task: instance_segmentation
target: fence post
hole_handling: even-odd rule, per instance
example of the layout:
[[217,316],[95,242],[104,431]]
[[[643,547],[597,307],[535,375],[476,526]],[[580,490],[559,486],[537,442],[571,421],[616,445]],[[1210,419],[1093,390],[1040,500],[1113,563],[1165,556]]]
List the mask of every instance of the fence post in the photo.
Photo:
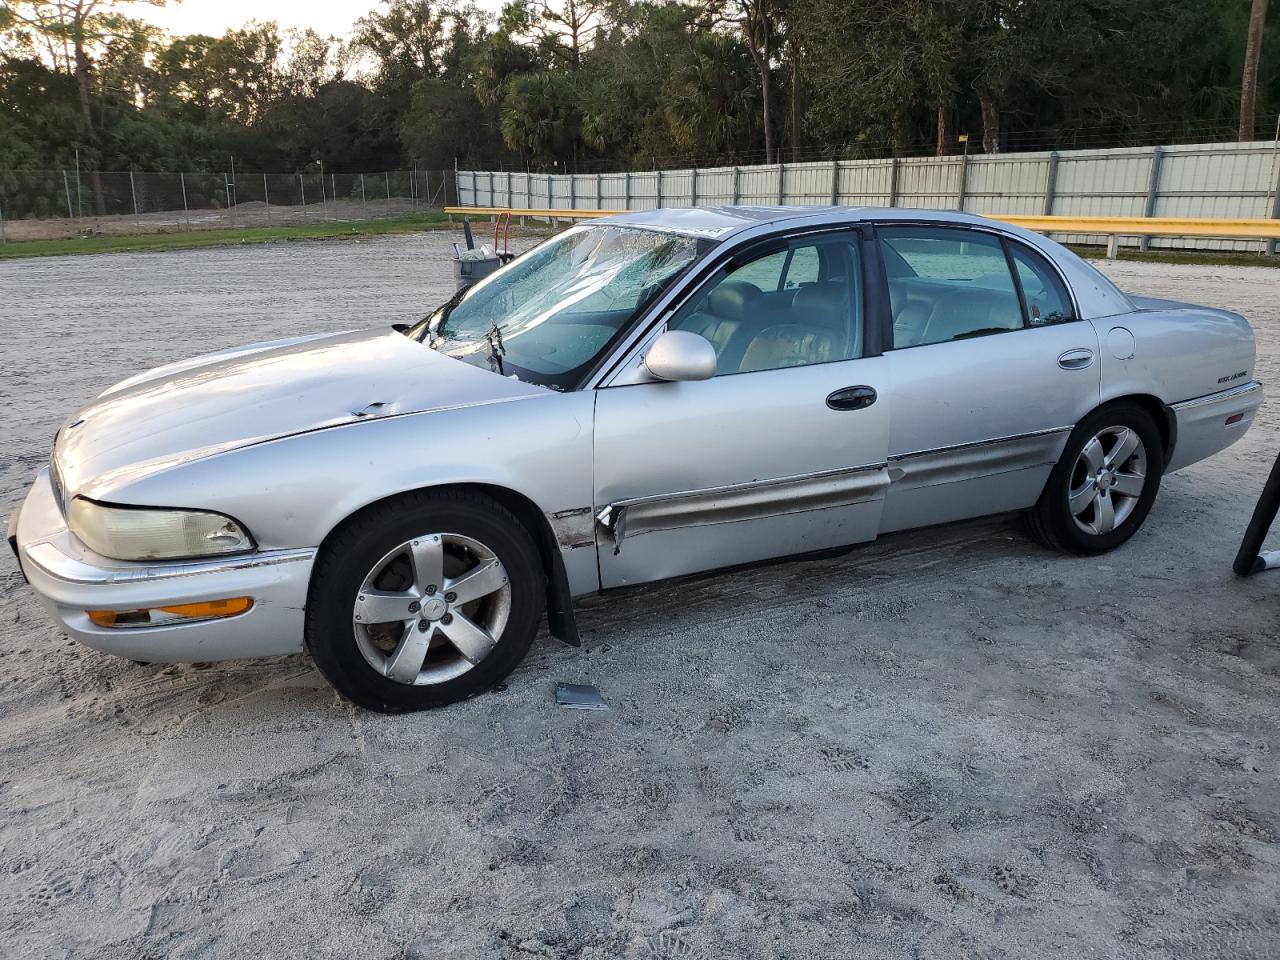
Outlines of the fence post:
[[663,169],[657,170],[656,191],[656,207],[661,209],[663,200],[663,180],[664,178]]
[[969,159],[968,155],[964,154],[960,159],[961,164],[958,191],[958,199],[957,210],[964,212],[967,193],[967,182]]
[[327,201],[325,187],[323,179],[323,166],[321,163],[321,171],[319,177],[319,181],[321,190],[322,208],[322,220],[328,223],[329,219],[327,208]]
[[830,201],[832,206],[839,206],[839,186],[840,163],[838,159],[832,159],[832,166],[831,189]]
[[180,184],[183,201],[184,218],[188,232],[191,230],[189,209],[188,205],[187,192],[185,186],[185,173],[180,171]]
[[741,171],[739,166],[733,166],[732,181],[733,185],[732,202],[734,206],[740,204],[740,175]]
[[69,180],[66,170],[62,171],[64,182],[64,189],[66,197],[68,216],[74,227],[75,217],[72,205],[71,196],[69,186]]
[[[234,209],[231,202],[230,183],[228,174],[224,171],[224,187],[227,207],[233,226],[235,221],[234,214]],[[131,186],[133,179],[133,173],[131,168],[130,174],[131,180]],[[135,195],[135,214],[137,205],[136,202],[136,192]]]
[[602,176],[598,171],[595,176],[596,182],[595,181],[596,209],[598,210],[603,208],[602,185]]
[[[1163,149],[1158,146],[1153,148],[1152,153],[1149,182],[1144,207],[1143,218],[1149,218],[1153,216],[1158,195],[1160,172],[1163,155]],[[1150,237],[1142,237],[1139,242],[1139,248],[1141,252],[1146,252],[1150,246]]]
[[695,166],[691,168],[690,195],[690,207],[698,207],[698,170]]
[[140,228],[140,216],[133,168],[131,166],[130,171],[130,177],[131,191],[135,217],[135,224]]
[[390,207],[390,194],[389,171],[384,171],[385,197],[385,208],[389,213]]
[[514,199],[513,176],[512,172],[508,170],[507,173],[506,196],[506,205],[509,209],[514,206]]
[[263,175],[264,197],[264,203],[266,210],[267,225],[271,225],[271,218],[267,175],[264,171]]
[[891,160],[890,177],[889,207],[897,207],[898,191],[899,169],[899,158],[895,156]]
[[[1277,174],[1276,186],[1271,206],[1271,213],[1270,215],[1272,219],[1280,219],[1280,170]],[[1276,253],[1278,240],[1268,240],[1265,246],[1265,252],[1269,255],[1273,255]]]
[[624,209],[631,210],[632,189],[631,191],[631,173],[629,170],[624,173]]
[[576,209],[577,202],[576,187],[576,174],[568,173],[569,193],[569,209],[572,210]]
[[778,175],[777,178],[777,203],[779,206],[783,205],[785,197],[785,163],[779,162],[777,166]]
[[1052,151],[1049,156],[1044,195],[1043,216],[1052,216],[1056,193],[1056,184],[1059,160],[1059,155],[1057,151]]
[[308,219],[307,214],[305,192],[305,184],[303,179],[303,175],[300,172],[298,176],[300,189],[300,197],[304,221],[304,222]]
[[359,173],[360,181],[362,214],[366,219],[368,218],[367,201],[364,173]]

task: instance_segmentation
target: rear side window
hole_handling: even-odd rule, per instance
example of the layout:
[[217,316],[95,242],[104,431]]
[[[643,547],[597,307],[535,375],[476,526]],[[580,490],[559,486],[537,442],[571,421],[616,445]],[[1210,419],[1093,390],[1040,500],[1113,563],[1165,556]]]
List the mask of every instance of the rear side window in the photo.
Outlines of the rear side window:
[[1009,243],[1010,251],[1016,268],[1026,304],[1029,326],[1041,326],[1073,321],[1076,317],[1066,290],[1060,278],[1044,258],[1019,244]]
[[817,246],[802,246],[793,250],[791,259],[783,279],[784,287],[788,289],[819,282],[820,278],[820,262]]
[[751,284],[762,291],[776,291],[782,287],[784,270],[788,260],[788,250],[780,250],[751,262],[739,268],[737,280]]
[[893,348],[909,347],[965,339],[1020,329],[1024,326],[1021,302],[999,237],[968,229],[902,226],[882,228],[878,231],[884,261],[897,269],[887,270],[893,322]]

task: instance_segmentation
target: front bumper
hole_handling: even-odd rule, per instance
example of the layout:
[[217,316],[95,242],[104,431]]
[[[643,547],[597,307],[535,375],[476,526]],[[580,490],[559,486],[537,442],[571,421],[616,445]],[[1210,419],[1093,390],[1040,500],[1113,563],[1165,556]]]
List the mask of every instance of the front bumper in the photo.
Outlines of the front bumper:
[[[10,525],[9,535],[25,577],[68,635],[96,649],[135,660],[163,662],[194,662],[296,653],[303,649],[304,611],[315,549],[273,550],[214,560],[130,564],[93,554],[70,533],[57,506],[47,469],[41,471]],[[89,622],[87,610],[129,610],[238,597],[249,596],[255,603],[248,612],[229,618],[168,625],[102,628]]]

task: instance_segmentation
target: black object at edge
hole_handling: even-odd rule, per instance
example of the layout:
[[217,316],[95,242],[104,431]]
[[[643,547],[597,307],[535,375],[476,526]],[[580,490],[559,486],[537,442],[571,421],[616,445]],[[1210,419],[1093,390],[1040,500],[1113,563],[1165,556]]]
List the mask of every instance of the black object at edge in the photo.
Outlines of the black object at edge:
[[1238,576],[1247,577],[1266,568],[1258,554],[1280,507],[1280,455],[1273,465],[1251,517],[1233,565],[1233,570]]

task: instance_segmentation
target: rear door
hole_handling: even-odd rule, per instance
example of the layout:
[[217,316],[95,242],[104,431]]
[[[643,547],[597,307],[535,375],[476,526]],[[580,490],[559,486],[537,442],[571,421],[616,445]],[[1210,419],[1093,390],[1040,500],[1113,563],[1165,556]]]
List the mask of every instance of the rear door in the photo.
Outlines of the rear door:
[[[887,482],[885,461],[889,422],[887,358],[868,355],[866,288],[862,236],[847,230],[778,240],[742,255],[717,270],[675,307],[662,326],[697,332],[717,349],[718,375],[701,382],[620,382],[597,390],[595,429],[595,495],[601,583],[606,588],[874,539]],[[622,379],[643,351],[633,353]]]
[[1057,269],[1035,250],[996,231],[954,226],[895,224],[878,227],[877,236],[893,323],[887,352],[891,391],[888,449],[890,484],[880,529],[890,531],[1025,508],[1035,503],[1073,425],[1099,403],[1098,341],[1092,324],[1078,319],[1071,296]]

